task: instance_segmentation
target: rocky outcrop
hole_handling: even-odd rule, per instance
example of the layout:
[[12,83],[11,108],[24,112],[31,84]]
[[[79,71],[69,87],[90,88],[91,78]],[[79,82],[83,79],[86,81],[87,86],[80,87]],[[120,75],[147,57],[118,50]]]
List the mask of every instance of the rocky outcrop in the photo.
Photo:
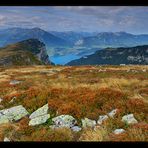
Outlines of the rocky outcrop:
[[29,114],[25,108],[21,105],[13,107],[12,108],[6,109],[0,111],[0,125],[2,123],[6,123],[14,121],[17,121],[23,117],[28,115]]
[[47,104],[43,106],[32,113],[29,117],[31,120],[29,121],[29,125],[32,126],[33,126],[45,123],[50,117],[50,114],[48,114],[48,104]]
[[139,122],[135,119],[133,114],[129,114],[127,115],[126,115],[122,117],[122,121],[128,124],[135,124]]

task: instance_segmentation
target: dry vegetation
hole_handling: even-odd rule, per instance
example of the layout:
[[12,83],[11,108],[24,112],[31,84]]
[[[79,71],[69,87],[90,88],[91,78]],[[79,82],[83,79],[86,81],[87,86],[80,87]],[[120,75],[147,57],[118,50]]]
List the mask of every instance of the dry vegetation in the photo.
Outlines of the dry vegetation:
[[[55,131],[50,129],[48,124],[41,125],[33,127],[28,127],[28,117],[24,118],[17,123],[5,125],[0,125],[0,140],[3,140],[3,137],[9,135],[13,141],[148,141],[148,66],[83,66],[78,67],[42,66],[34,66],[30,67],[10,67],[6,68],[2,67],[0,69],[0,98],[4,98],[0,105],[0,109],[8,108],[17,105],[21,104],[31,113],[48,102],[50,112],[52,116],[63,114],[69,114],[76,118],[79,122],[84,117],[97,120],[100,115],[105,114],[115,108],[119,109],[114,121],[112,118],[105,122],[102,129],[99,128],[95,130],[89,129],[82,130],[81,132],[75,133],[68,129],[59,129]],[[138,122],[136,125],[128,125],[121,122],[122,116],[129,113],[133,113]],[[117,128],[124,128],[126,132],[119,135],[112,134],[112,131]],[[20,84],[12,86],[8,83],[12,80],[21,80]]]

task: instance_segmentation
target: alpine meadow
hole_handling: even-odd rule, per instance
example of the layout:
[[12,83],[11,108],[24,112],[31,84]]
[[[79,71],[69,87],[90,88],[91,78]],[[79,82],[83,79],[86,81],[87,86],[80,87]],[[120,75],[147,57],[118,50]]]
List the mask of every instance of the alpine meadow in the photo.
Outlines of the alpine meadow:
[[0,141],[5,142],[31,141],[38,142],[38,141],[45,142],[105,142],[148,142],[148,27],[148,6],[138,6],[58,6],[0,6]]

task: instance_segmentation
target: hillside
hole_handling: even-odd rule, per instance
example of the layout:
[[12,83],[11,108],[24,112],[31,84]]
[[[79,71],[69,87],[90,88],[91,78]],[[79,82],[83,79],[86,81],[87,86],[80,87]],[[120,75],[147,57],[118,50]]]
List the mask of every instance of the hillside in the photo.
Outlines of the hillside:
[[81,59],[74,60],[66,64],[67,65],[89,65],[106,64],[112,65],[127,64],[134,64],[147,65],[148,63],[148,45],[143,45],[145,46],[140,46],[125,48],[127,47],[115,48],[108,48],[101,50],[95,52],[94,54],[80,58]]
[[22,41],[15,44],[11,44],[5,47],[1,48],[0,49],[0,64],[1,66],[6,65],[4,66],[19,65],[27,65],[48,64],[52,64],[49,60],[49,58],[46,52],[46,48],[44,43],[41,42],[36,39],[31,39],[23,41]]

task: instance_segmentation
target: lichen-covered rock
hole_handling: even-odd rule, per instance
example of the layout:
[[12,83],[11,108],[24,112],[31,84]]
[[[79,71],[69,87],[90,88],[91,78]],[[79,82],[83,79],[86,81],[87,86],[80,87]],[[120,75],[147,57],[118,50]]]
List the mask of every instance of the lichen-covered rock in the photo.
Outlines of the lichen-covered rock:
[[128,124],[134,124],[139,122],[135,119],[133,114],[129,114],[127,115],[126,115],[122,117],[122,121]]
[[50,114],[46,114],[46,115],[39,116],[30,120],[29,122],[29,126],[33,126],[42,124],[46,122],[50,117]]
[[32,113],[29,117],[31,119],[35,118],[39,116],[44,115],[48,113],[48,104],[47,104],[43,106]]
[[102,115],[100,116],[99,117],[99,118],[97,122],[99,124],[101,124],[108,119],[108,116],[106,115]]
[[112,132],[115,134],[120,134],[125,132],[125,130],[123,129],[117,129]]
[[21,105],[17,106],[7,109],[1,110],[0,111],[0,123],[6,123],[10,121],[11,122],[12,121],[16,121],[29,114],[25,108]]
[[16,80],[12,80],[12,82],[11,80],[9,84],[11,85],[15,85],[20,83],[21,81]]
[[96,121],[95,120],[87,119],[89,118],[85,118],[81,120],[82,122],[82,126],[83,128],[92,127],[92,128],[96,125]]
[[77,122],[75,118],[69,115],[61,115],[59,116],[58,116],[52,119],[52,120],[54,124],[55,125],[59,127],[69,127],[70,128],[74,126]]
[[108,116],[112,118],[114,117],[118,110],[119,109],[116,109],[112,110],[112,111],[108,113]]
[[78,126],[73,126],[71,129],[73,130],[71,131],[78,132],[82,130],[82,128]]

